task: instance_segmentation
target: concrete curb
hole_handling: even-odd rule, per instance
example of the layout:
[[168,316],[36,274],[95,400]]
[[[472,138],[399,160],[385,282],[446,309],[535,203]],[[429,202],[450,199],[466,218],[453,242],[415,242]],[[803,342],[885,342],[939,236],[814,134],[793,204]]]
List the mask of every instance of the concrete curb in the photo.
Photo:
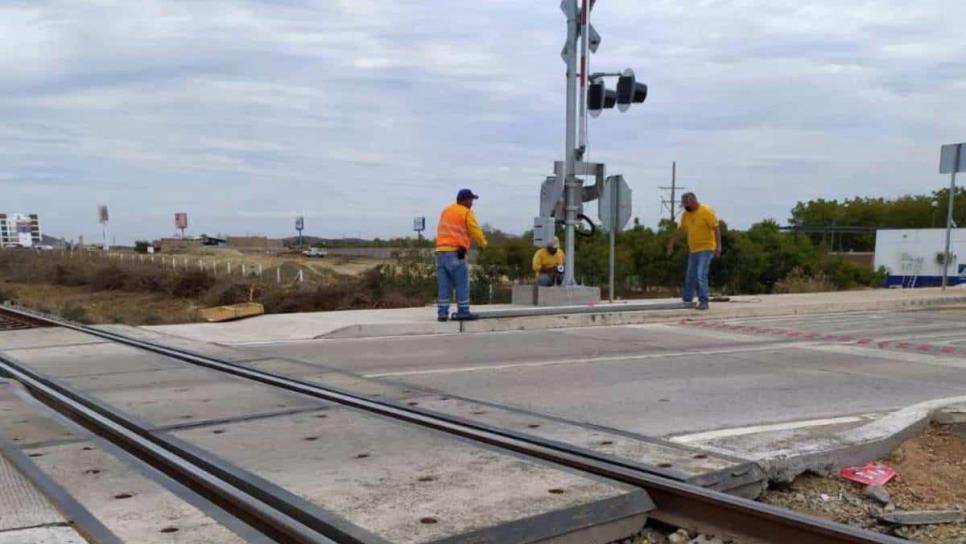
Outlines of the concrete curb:
[[711,311],[698,313],[687,309],[673,310],[665,309],[625,311],[609,309],[594,313],[524,317],[496,318],[462,323],[461,329],[457,323],[379,323],[350,325],[317,335],[313,339],[330,339],[365,338],[393,336],[519,331],[582,327],[627,325],[676,321],[686,318],[725,319],[884,310],[919,307],[925,308],[966,303],[966,295],[921,295],[903,299],[840,301],[835,300],[794,304],[756,305],[745,297],[734,297],[734,302],[714,304]]
[[[966,421],[966,395],[922,402],[895,411],[873,422],[854,428],[830,434],[812,442],[806,452],[801,447],[777,450],[755,455],[751,460],[760,466],[770,481],[784,483],[790,482],[799,475],[807,471],[823,475],[833,474],[845,466],[864,463],[887,456],[903,442],[921,433],[931,421],[956,423]],[[698,446],[713,452],[740,457],[743,455],[724,448]]]
[[432,323],[393,323],[359,324],[345,326],[316,336],[311,339],[343,339],[421,335],[456,334],[460,333],[459,322],[450,322],[444,323],[434,322]]

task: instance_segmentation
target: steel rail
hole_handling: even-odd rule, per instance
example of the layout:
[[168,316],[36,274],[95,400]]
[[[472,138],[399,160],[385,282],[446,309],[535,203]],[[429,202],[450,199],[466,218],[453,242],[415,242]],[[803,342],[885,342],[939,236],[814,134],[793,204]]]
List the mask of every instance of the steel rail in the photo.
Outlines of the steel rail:
[[899,544],[906,541],[882,534],[826,520],[677,481],[631,463],[624,463],[593,451],[475,422],[458,417],[402,405],[391,401],[377,400],[336,388],[250,368],[227,361],[193,352],[82,325],[20,309],[5,308],[53,324],[240,377],[466,438],[632,485],[646,490],[656,505],[650,516],[666,523],[750,542],[785,544],[803,542],[818,544],[868,543]]

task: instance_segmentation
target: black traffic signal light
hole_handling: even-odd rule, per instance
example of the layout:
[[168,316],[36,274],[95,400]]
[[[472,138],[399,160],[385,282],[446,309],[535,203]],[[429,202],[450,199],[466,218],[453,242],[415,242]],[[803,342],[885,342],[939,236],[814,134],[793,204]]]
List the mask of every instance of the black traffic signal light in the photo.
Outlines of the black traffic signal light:
[[627,68],[618,79],[616,95],[617,108],[621,111],[627,111],[632,103],[641,103],[645,101],[647,96],[647,85],[642,83],[637,83],[633,70]]
[[612,90],[607,90],[604,81],[597,80],[591,83],[588,88],[587,101],[589,113],[593,117],[598,117],[603,109],[610,109],[614,107],[617,101],[617,92]]

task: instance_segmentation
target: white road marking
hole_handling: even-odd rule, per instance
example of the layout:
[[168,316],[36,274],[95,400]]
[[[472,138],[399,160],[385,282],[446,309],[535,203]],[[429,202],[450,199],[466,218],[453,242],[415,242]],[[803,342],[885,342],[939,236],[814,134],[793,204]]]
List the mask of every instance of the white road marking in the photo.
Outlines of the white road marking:
[[792,348],[809,347],[815,344],[814,342],[796,342],[743,348],[665,353],[630,354],[611,356],[570,359],[560,359],[515,363],[493,364],[464,367],[371,373],[362,375],[367,378],[459,373],[519,368],[585,364],[614,363],[638,360],[685,357],[690,356],[706,356],[781,350]]
[[853,355],[868,358],[882,359],[903,362],[951,368],[966,368],[966,360],[951,354],[947,354],[939,352],[920,352],[913,349],[901,351],[886,349],[879,349],[874,345],[861,346],[852,344],[817,344],[808,348],[813,350],[848,355]]
[[862,422],[869,420],[871,415],[847,416],[833,418],[816,419],[773,424],[741,427],[674,436],[667,438],[672,442],[684,444],[688,444],[732,437],[763,433],[823,426]]

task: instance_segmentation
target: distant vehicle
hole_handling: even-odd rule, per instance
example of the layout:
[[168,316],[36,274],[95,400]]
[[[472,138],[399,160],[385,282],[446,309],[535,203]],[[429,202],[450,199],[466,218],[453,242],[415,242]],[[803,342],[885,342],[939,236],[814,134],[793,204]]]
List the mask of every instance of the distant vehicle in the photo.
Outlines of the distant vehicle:
[[327,250],[324,248],[310,248],[302,251],[302,255],[310,258],[315,257],[321,258],[327,256]]
[[50,245],[35,245],[37,246],[32,246],[38,251],[52,251],[56,248]]

